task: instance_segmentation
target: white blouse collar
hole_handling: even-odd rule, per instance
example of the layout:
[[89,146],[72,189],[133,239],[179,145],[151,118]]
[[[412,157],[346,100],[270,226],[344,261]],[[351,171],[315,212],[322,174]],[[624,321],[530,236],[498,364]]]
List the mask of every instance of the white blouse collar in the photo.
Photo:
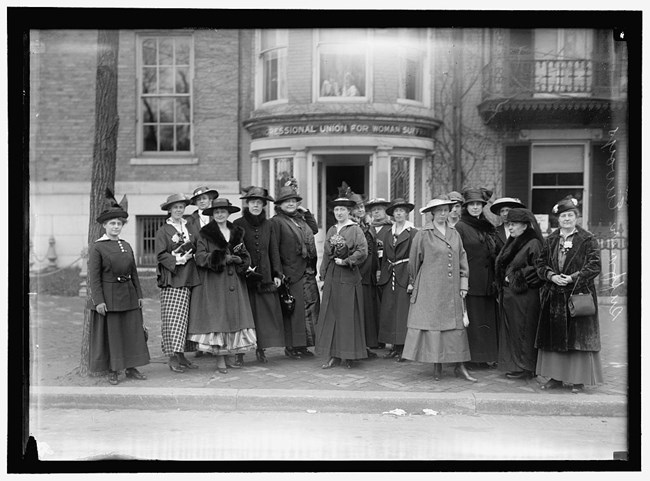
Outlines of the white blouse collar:
[[347,220],[343,225],[335,224],[337,234],[338,233],[339,233],[343,227],[345,227],[351,225],[356,225],[356,223],[350,219],[347,219]]
[[[411,222],[407,220],[406,220],[403,228],[400,232],[411,230],[409,229],[414,228],[414,224]],[[397,235],[396,234],[396,228],[397,224],[395,223],[394,223],[391,228],[393,236]]]

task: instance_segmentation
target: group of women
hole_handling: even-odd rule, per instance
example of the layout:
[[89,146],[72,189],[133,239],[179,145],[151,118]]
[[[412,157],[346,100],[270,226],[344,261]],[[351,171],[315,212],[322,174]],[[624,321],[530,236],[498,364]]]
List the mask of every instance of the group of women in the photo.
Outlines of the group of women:
[[[544,239],[534,216],[518,199],[502,198],[492,204],[491,211],[503,220],[500,233],[483,213],[492,193],[484,189],[469,189],[435,197],[419,212],[427,217],[423,228],[418,230],[407,218],[415,206],[403,199],[364,201],[354,194],[330,202],[336,222],[326,233],[318,278],[324,283],[320,294],[316,277],[317,256],[314,235],[319,230],[312,214],[302,206],[294,183],[282,187],[274,200],[261,186],[245,189],[243,216],[230,223],[229,215],[240,210],[207,186],[196,189],[192,197],[173,193],[160,207],[170,215],[157,233],[158,283],[161,290],[162,347],[172,371],[182,373],[197,366],[185,357],[186,352],[215,356],[217,373],[242,367],[244,354],[254,350],[258,362],[267,363],[265,348],[284,347],[285,356],[295,359],[316,354],[326,358],[323,370],[342,365],[350,369],[355,361],[378,355],[370,350],[391,345],[384,357],[432,363],[434,380],[441,380],[445,363],[453,365],[455,375],[476,383],[470,371],[482,367],[499,367],[511,380],[539,375],[548,379],[541,389],[553,389],[568,383],[574,392],[602,382],[598,314],[571,318],[566,302],[572,293],[589,293],[597,306],[594,282],[600,271],[599,249],[593,235],[577,225],[579,214],[576,199],[563,199],[553,209],[561,227]],[[131,247],[118,236],[129,214],[109,195],[105,210],[99,218],[107,233],[90,247],[89,282],[92,292],[91,371],[109,370],[109,382],[117,385],[117,372],[125,368],[127,377],[146,379],[136,368],[150,361],[142,326],[142,297]],[[284,289],[296,300],[294,309],[283,309],[277,290]],[[269,202],[275,203],[275,215],[268,219],[265,208]],[[189,204],[196,204],[198,210],[185,218],[184,211]]]

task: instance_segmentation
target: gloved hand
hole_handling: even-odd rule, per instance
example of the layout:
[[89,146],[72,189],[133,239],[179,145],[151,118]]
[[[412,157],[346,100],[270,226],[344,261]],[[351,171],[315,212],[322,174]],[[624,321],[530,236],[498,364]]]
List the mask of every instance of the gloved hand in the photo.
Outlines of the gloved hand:
[[229,255],[226,255],[226,264],[233,264],[238,265],[243,263],[242,259],[238,256],[234,255],[227,254]]

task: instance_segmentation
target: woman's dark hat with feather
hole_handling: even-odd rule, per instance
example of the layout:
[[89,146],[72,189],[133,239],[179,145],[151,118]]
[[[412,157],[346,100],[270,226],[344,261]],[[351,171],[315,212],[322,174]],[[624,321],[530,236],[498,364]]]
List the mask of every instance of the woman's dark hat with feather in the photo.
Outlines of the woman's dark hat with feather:
[[128,209],[128,203],[126,195],[124,195],[120,203],[117,202],[111,190],[108,187],[105,192],[105,198],[101,214],[96,219],[98,223],[102,224],[107,221],[116,218],[122,218],[126,219],[128,216],[127,207]]

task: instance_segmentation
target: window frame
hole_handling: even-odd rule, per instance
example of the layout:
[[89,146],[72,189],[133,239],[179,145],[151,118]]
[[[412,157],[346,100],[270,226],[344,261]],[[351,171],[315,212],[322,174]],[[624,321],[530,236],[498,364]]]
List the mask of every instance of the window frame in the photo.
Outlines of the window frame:
[[294,153],[290,152],[280,152],[268,155],[260,156],[258,160],[258,177],[260,186],[266,188],[271,197],[275,198],[277,193],[276,186],[276,178],[278,161],[290,160],[291,162],[292,177],[296,179],[296,161]]
[[[405,200],[415,206],[408,216],[408,220],[412,222],[418,227],[424,226],[424,216],[415,217],[417,213],[424,203],[424,197],[426,185],[426,179],[424,173],[426,154],[419,152],[414,152],[392,151],[389,156],[388,175],[389,199],[394,201],[393,194],[393,159],[408,159],[409,191],[409,198]],[[419,182],[415,183],[418,178]],[[418,200],[418,193],[420,198]]]
[[[195,148],[194,135],[195,131],[194,112],[194,68],[195,64],[194,53],[194,34],[186,32],[141,32],[136,34],[136,139],[136,159],[131,160],[131,164],[144,164],[197,163],[197,159],[193,158],[195,154]],[[181,37],[187,38],[189,42],[188,89],[187,94],[179,94],[175,93],[164,95],[157,94],[149,96],[153,98],[167,97],[171,98],[188,97],[190,102],[189,123],[190,131],[189,138],[190,146],[189,150],[155,151],[144,151],[144,123],[142,102],[145,97],[142,84],[144,75],[143,44],[146,39],[177,38]],[[175,127],[180,124],[175,123],[170,124]],[[159,119],[156,125],[160,125]],[[174,159],[179,159],[178,163]]]
[[[430,88],[426,88],[430,80],[430,68],[431,30],[427,28],[407,29],[410,30],[424,30],[424,35],[420,47],[406,47],[404,44],[413,37],[407,35],[405,30],[398,30],[397,34],[398,50],[398,54],[400,61],[398,77],[398,83],[397,102],[403,104],[421,106],[430,106]],[[402,80],[405,75],[403,71],[405,67],[404,61],[407,59],[406,51],[421,50],[421,67],[420,80],[421,84],[420,91],[421,100],[408,99],[402,96]]]
[[357,30],[365,32],[365,37],[362,50],[365,57],[364,61],[365,77],[365,95],[361,96],[320,96],[321,84],[320,85],[321,76],[321,53],[324,47],[346,45],[345,41],[321,41],[321,33],[323,29],[316,29],[313,39],[313,81],[312,85],[313,89],[313,101],[329,103],[333,102],[350,103],[367,103],[372,101],[372,64],[371,60],[373,52],[373,39],[371,29],[363,28],[342,29],[345,30]]
[[[151,252],[145,252],[145,240],[151,241],[155,243],[155,236],[157,231],[165,222],[168,216],[163,214],[157,215],[136,215],[136,243],[137,249],[135,253],[136,263],[136,267],[156,267],[157,263],[155,251],[154,247]],[[160,225],[154,231],[152,236],[145,239],[143,231],[145,222],[149,222],[153,223],[156,219],[160,221]],[[146,257],[150,257],[152,259],[151,263],[144,263],[143,261]]]
[[[255,98],[255,105],[258,107],[288,103],[288,51],[290,29],[257,29],[255,43],[256,61]],[[265,66],[264,55],[269,52],[277,51],[285,49],[284,62],[284,88],[287,96],[281,99],[280,94],[281,88],[278,82],[278,98],[274,100],[264,101],[264,82]],[[278,33],[282,32],[285,37],[285,44],[262,50],[262,30],[273,30]]]

